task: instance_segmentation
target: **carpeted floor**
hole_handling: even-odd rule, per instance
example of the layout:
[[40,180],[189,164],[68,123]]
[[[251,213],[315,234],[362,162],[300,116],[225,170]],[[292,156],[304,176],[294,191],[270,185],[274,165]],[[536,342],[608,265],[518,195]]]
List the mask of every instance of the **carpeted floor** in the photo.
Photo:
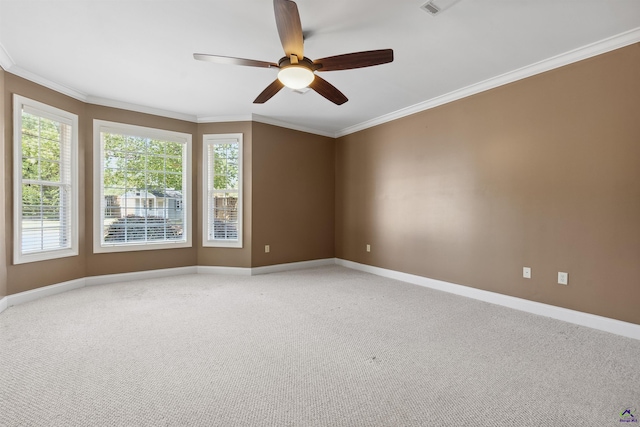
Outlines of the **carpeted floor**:
[[640,408],[640,342],[582,327],[335,266],[249,277],[192,275],[88,287],[13,307],[0,314],[0,426],[549,426],[618,426],[624,408]]

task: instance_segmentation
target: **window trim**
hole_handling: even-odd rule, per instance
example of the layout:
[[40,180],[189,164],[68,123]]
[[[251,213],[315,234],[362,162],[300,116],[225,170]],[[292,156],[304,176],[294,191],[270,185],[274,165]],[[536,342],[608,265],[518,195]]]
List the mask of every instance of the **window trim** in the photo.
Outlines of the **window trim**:
[[[15,94],[13,98],[13,265],[74,256],[79,256],[79,211],[78,140],[79,128],[77,115],[67,111]],[[70,246],[66,248],[39,251],[26,254],[22,254],[22,125],[22,111],[24,107],[37,112],[41,117],[67,124],[71,127],[70,154],[70,185],[71,189],[69,210]]]
[[[243,188],[244,184],[243,167],[243,133],[231,133],[227,134],[203,134],[202,158],[202,247],[243,248]],[[209,180],[210,180],[208,164],[208,149],[209,145],[222,144],[224,143],[237,143],[239,147],[238,154],[238,205],[237,203],[238,219],[237,240],[233,241],[229,240],[223,240],[209,239]]]
[[[93,177],[93,253],[110,253],[166,249],[175,249],[192,247],[192,190],[192,134],[148,127],[94,119],[93,124],[93,146],[94,150]],[[181,143],[185,145],[186,149],[183,158],[183,181],[184,189],[182,201],[184,219],[183,234],[186,240],[174,242],[149,242],[102,245],[102,233],[103,215],[101,203],[104,196],[103,175],[104,154],[101,137],[101,132],[110,132]]]

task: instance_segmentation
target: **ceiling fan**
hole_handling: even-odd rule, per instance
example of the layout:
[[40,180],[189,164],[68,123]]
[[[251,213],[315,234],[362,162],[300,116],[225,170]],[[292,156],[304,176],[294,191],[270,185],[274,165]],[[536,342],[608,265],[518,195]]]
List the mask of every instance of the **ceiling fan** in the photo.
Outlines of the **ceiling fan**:
[[286,56],[280,59],[277,63],[255,60],[207,54],[194,54],[195,59],[217,63],[279,69],[278,78],[272,83],[255,99],[254,103],[260,104],[264,103],[286,86],[292,89],[300,89],[309,87],[333,103],[341,105],[348,101],[347,97],[330,83],[318,76],[315,72],[355,69],[393,62],[393,49],[388,49],[367,51],[345,54],[319,59],[314,61],[304,56],[302,27],[296,2],[289,0],[274,0],[274,7],[276,24],[281,42]]

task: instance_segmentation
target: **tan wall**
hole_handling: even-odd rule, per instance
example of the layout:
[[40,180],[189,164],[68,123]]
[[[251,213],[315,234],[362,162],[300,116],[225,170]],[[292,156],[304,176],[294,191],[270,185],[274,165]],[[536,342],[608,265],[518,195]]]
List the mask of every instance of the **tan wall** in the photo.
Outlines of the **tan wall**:
[[[199,125],[196,145],[198,162],[196,166],[198,187],[198,220],[196,226],[196,234],[193,239],[198,248],[197,264],[203,266],[251,267],[252,229],[252,161],[253,157],[252,140],[252,122],[232,122],[230,123],[208,123]],[[202,155],[203,134],[226,134],[229,133],[243,133],[243,248],[224,248],[202,247],[202,200],[200,196],[202,189],[200,185],[203,176],[202,163]]]
[[[252,267],[334,257],[334,173],[335,139],[253,122],[253,236]],[[270,244],[270,253],[265,253],[264,247]]]
[[[86,275],[91,276],[189,266],[196,265],[197,247],[194,241],[191,248],[169,249],[150,251],[142,251],[93,254],[93,247],[93,119],[104,120],[191,134],[193,147],[192,158],[192,164],[194,168],[199,158],[196,154],[197,140],[197,124],[184,121],[102,106],[86,104],[86,118],[83,129],[86,143],[85,148],[85,157],[86,203],[84,204],[86,220],[85,240],[86,244]],[[194,202],[192,206],[192,221],[196,221],[196,198],[197,183],[194,175],[191,198]]]
[[[0,67],[0,153],[5,153],[5,133],[4,129],[5,105],[4,89],[5,85],[5,71]],[[7,246],[4,241],[0,246],[0,298],[7,296],[7,266],[8,260],[6,254]],[[5,240],[7,235],[6,218],[5,210],[8,203],[6,199],[8,195],[4,185],[0,185],[0,236],[4,236]],[[4,177],[6,166],[6,156],[0,157],[0,177]]]
[[[82,207],[87,199],[85,195],[85,181],[81,178],[79,184],[79,256],[58,259],[17,265],[12,265],[13,249],[12,174],[12,151],[13,132],[12,109],[13,104],[12,97],[14,93],[78,115],[81,124],[86,117],[84,103],[11,74],[5,72],[5,88],[4,93],[5,110],[4,114],[5,136],[5,145],[4,154],[6,167],[4,173],[4,188],[7,202],[5,208],[5,245],[7,265],[7,293],[12,294],[47,285],[85,277],[85,253],[87,249],[84,239],[85,217]],[[79,159],[83,159],[85,155],[85,148],[88,143],[85,133],[80,128],[79,137]],[[83,177],[85,172],[84,161],[79,161],[79,176]]]
[[[640,43],[339,139],[337,144],[336,187],[336,257],[442,280],[640,324],[640,118]],[[557,271],[569,272],[569,286],[557,285]],[[531,280],[522,279],[522,266],[532,267]],[[365,252],[365,244],[372,244],[372,253]]]

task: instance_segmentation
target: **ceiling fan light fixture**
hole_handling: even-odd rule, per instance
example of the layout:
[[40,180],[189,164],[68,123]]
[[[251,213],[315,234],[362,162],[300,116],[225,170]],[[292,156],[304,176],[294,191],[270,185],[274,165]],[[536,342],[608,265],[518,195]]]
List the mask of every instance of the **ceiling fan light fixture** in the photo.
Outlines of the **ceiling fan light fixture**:
[[278,79],[287,87],[293,89],[301,89],[306,87],[313,82],[315,76],[312,70],[304,66],[298,65],[291,65],[281,69],[278,74]]

